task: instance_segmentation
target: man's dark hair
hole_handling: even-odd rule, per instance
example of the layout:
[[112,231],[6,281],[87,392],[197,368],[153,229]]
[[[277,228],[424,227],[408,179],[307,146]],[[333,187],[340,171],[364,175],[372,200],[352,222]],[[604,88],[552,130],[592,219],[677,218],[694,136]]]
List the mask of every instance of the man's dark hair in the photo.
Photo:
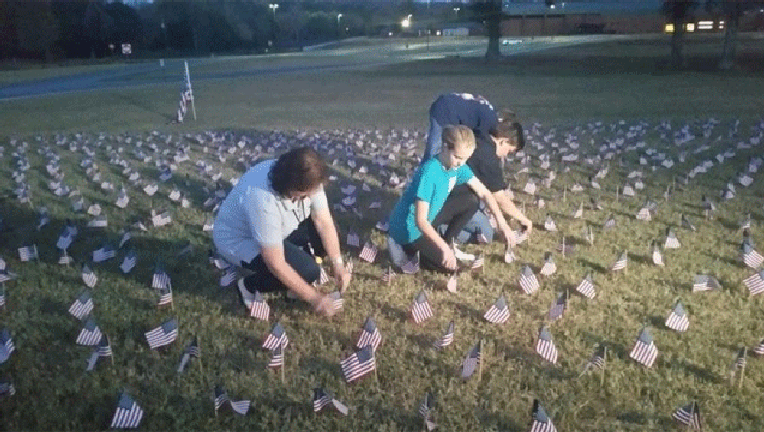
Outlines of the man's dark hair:
[[283,197],[287,197],[293,192],[307,192],[315,189],[327,181],[328,176],[326,164],[321,157],[313,148],[307,147],[301,147],[289,151],[281,155],[272,167],[269,173],[269,178],[271,186],[276,193]]
[[489,131],[490,135],[496,138],[507,138],[515,144],[517,151],[522,150],[525,145],[525,138],[523,129],[520,123],[515,121],[516,122],[499,122],[494,128]]

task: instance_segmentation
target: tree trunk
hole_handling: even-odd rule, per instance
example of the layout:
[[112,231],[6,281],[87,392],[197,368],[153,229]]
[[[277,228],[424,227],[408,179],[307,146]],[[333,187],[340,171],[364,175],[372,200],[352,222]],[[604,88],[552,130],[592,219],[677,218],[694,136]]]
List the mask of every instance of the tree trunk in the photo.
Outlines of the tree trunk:
[[736,4],[728,12],[726,18],[726,28],[722,54],[719,66],[719,69],[724,70],[729,70],[733,67],[736,54],[736,46],[740,13]]
[[501,37],[501,31],[500,27],[501,23],[501,8],[497,11],[491,11],[487,19],[488,33],[488,47],[485,56],[487,61],[494,61],[500,58],[501,56],[499,48],[499,41]]
[[685,63],[683,55],[684,32],[684,23],[682,19],[678,19],[673,21],[674,29],[671,40],[671,62],[673,68],[680,69],[684,67]]

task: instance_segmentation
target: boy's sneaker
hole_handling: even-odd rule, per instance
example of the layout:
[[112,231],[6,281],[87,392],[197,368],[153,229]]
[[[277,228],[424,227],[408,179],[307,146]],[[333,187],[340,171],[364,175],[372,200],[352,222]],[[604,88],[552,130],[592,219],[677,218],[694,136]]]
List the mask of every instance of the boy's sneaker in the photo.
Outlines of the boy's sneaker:
[[465,253],[454,246],[453,248],[454,254],[456,259],[460,261],[474,261],[476,258],[474,254]]
[[241,300],[244,305],[248,310],[251,306],[254,302],[255,295],[246,288],[245,277],[239,279],[237,284],[240,295]]

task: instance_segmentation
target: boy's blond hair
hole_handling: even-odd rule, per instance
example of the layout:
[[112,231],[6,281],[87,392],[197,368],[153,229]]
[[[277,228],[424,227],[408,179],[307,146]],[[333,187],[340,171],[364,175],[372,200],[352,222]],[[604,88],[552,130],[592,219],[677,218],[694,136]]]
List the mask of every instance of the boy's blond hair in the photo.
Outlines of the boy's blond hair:
[[473,131],[469,128],[463,125],[448,125],[443,128],[442,135],[442,141],[445,147],[451,150],[474,150],[476,144]]

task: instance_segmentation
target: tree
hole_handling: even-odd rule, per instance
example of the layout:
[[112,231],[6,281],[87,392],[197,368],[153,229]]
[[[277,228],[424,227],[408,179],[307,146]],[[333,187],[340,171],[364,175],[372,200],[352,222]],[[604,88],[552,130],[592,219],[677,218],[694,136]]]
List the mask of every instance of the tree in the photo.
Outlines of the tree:
[[707,10],[711,12],[720,12],[725,18],[725,34],[722,52],[719,64],[719,69],[724,70],[730,70],[734,65],[736,54],[737,39],[740,17],[748,10],[761,7],[764,2],[760,1],[744,0],[708,0],[706,4]]
[[684,25],[688,17],[697,5],[697,1],[691,0],[665,0],[663,4],[663,13],[673,25],[673,31],[671,39],[671,63],[674,68],[681,68],[685,66],[685,60],[683,54],[684,37],[685,29]]
[[481,23],[485,23],[488,34],[488,44],[485,56],[487,61],[495,61],[502,57],[499,49],[501,34],[501,23],[504,17],[501,0],[473,0],[472,7],[476,20]]

